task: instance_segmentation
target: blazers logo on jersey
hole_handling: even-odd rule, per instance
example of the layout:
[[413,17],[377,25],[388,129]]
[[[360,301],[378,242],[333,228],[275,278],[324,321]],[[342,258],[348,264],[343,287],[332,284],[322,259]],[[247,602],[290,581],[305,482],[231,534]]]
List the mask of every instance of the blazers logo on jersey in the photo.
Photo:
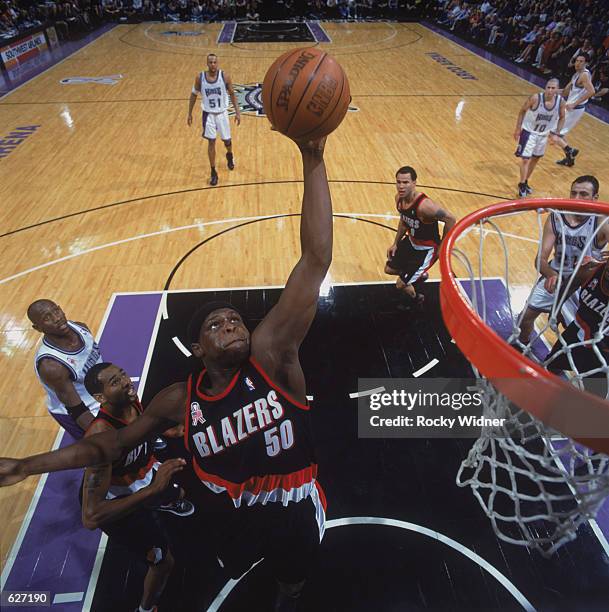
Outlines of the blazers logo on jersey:
[[191,411],[192,425],[196,427],[197,423],[203,424],[205,423],[205,419],[203,416],[200,406],[198,402],[191,402]]
[[[242,85],[234,84],[233,86],[239,108],[243,113],[250,113],[259,116],[265,116],[264,109],[262,103],[262,84],[258,83],[249,85]],[[348,111],[355,112],[360,111],[357,107],[350,105]],[[231,106],[229,109],[229,115],[234,115],[234,110]]]
[[592,291],[596,288],[598,284],[598,280],[597,278],[593,278],[589,283],[586,288],[588,291]]
[[246,385],[250,391],[254,391],[255,390],[255,386],[253,382],[249,377],[245,377],[244,381]]

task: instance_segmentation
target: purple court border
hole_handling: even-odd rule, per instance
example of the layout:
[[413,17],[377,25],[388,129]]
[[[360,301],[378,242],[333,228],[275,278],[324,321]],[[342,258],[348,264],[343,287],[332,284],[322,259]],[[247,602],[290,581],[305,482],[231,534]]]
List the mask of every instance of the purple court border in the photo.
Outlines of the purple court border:
[[[68,41],[53,49],[49,49],[38,57],[26,62],[17,69],[13,71],[5,72],[0,70],[0,98],[3,97],[35,77],[64,60],[118,25],[114,23],[109,23],[103,25],[98,29],[88,34],[84,37],[76,41]],[[11,72],[15,73],[15,77],[11,77]]]
[[331,43],[331,40],[319,22],[306,21],[306,23],[309,29],[315,38],[316,41],[322,43]]
[[[3,572],[3,591],[47,591],[51,593],[50,601],[53,608],[68,612],[82,611],[94,569],[102,531],[87,531],[82,525],[78,494],[83,470],[71,470],[49,474],[35,506],[25,533],[21,541],[6,559],[13,564]],[[154,339],[162,292],[136,294],[115,294],[109,304],[108,315],[100,330],[99,344],[103,358],[122,366],[131,377],[142,380],[149,348]],[[64,447],[74,442],[70,435],[64,434],[59,447]],[[36,610],[31,607],[21,607],[22,610]],[[90,587],[95,589],[95,580]]]
[[218,37],[217,43],[232,43],[237,24],[235,21],[231,21],[224,23],[221,31]]
[[[531,73],[527,69],[515,65],[510,61],[490,51],[481,48],[476,45],[457,36],[431,23],[423,21],[420,24],[435,33],[461,46],[482,58],[541,88],[545,86],[547,78]],[[591,103],[586,106],[586,112],[598,119],[609,124],[609,110],[600,107]]]

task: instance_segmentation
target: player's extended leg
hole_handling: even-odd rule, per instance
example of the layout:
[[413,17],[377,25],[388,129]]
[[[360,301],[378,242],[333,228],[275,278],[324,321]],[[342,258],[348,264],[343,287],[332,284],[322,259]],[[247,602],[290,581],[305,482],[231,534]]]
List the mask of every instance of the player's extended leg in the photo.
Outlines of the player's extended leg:
[[208,156],[211,169],[210,185],[215,186],[218,182],[218,175],[216,171],[215,164],[216,158],[215,139],[208,138]]
[[527,307],[523,316],[522,320],[520,324],[520,331],[519,340],[522,344],[526,345],[530,342],[530,338],[534,328],[534,324],[536,320],[540,313],[540,311],[529,307]]
[[527,172],[524,178],[524,182],[528,187],[528,181],[541,157],[542,156],[532,156],[534,157],[530,158],[529,163],[527,168]]
[[518,186],[518,193],[519,197],[526,197],[528,194],[526,187],[527,180],[529,173],[529,169],[531,162],[531,157],[520,157],[520,178]]
[[232,148],[232,142],[232,139],[222,140],[226,148],[226,152],[227,166],[229,170],[233,170],[235,167]]
[[[167,581],[170,575],[174,565],[174,560],[169,550],[167,550],[165,558],[158,563],[154,565],[149,558],[150,566],[144,580],[144,585],[142,597],[140,605],[140,610],[152,610],[154,605],[157,603],[165,587]],[[148,554],[154,554],[152,551]]]

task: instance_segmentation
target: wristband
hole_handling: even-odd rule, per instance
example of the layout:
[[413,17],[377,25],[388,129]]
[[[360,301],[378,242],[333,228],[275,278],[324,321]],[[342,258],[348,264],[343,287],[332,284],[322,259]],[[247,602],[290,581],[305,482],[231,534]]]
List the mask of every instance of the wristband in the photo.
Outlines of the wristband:
[[70,407],[66,406],[66,409],[69,415],[75,420],[76,420],[83,414],[89,411],[82,400],[79,404]]

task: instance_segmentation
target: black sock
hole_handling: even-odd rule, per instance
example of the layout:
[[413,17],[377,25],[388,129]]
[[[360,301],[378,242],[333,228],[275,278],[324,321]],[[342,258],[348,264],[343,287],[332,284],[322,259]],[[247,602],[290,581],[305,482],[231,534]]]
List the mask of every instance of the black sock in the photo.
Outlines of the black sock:
[[215,166],[212,166],[211,169],[211,174],[215,174],[216,172]]

